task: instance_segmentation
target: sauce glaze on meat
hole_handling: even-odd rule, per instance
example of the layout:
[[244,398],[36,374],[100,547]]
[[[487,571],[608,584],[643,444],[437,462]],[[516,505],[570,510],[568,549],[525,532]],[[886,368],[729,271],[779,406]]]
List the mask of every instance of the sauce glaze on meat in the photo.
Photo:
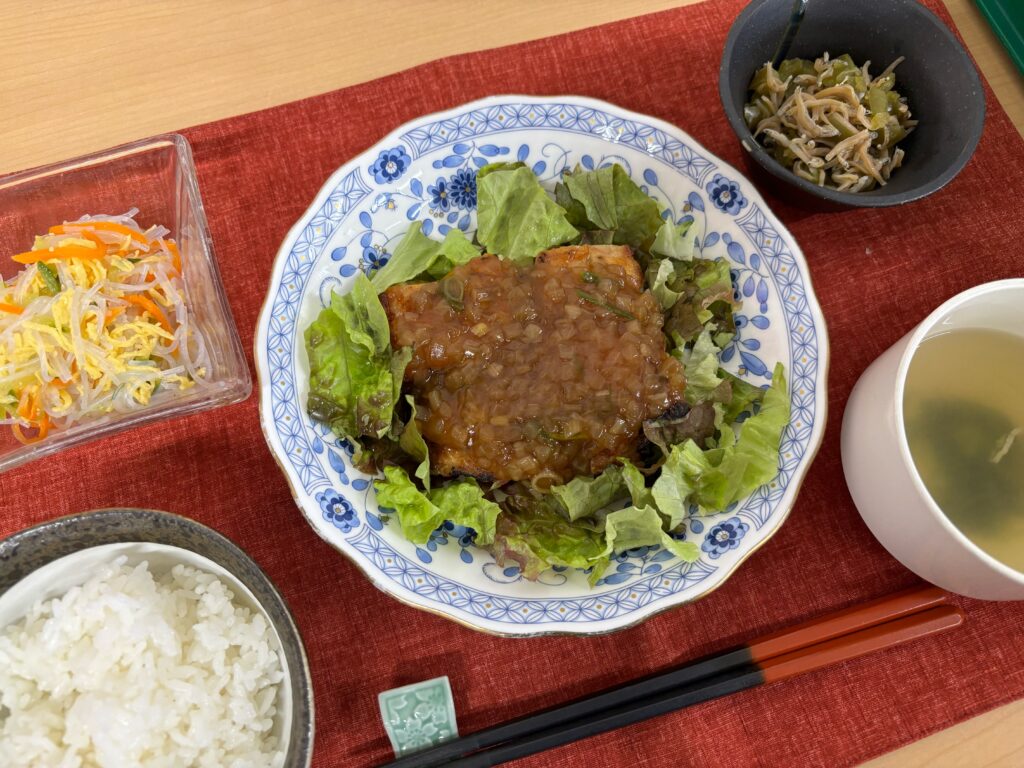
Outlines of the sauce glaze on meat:
[[405,373],[405,390],[414,393],[420,428],[430,447],[433,474],[469,474],[489,482],[530,481],[539,489],[601,471],[619,457],[636,459],[643,420],[658,416],[681,399],[685,382],[681,364],[666,353],[662,314],[653,296],[644,290],[640,268],[627,246],[581,246],[557,248],[539,255],[533,264],[521,267],[488,254],[455,269],[439,283],[393,285],[383,295],[394,347],[413,347],[413,357]]

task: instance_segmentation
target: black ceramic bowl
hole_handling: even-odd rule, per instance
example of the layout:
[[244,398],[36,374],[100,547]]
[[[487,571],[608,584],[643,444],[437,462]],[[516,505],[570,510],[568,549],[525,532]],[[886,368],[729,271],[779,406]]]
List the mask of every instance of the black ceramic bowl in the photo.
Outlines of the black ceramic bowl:
[[218,564],[248,588],[276,630],[288,668],[291,699],[291,725],[284,768],[310,768],[314,728],[314,715],[310,672],[303,644],[293,619],[279,592],[259,566],[237,546],[221,534],[188,518],[152,510],[118,508],[93,511],[55,519],[18,532],[0,541],[0,595],[34,571],[56,560],[92,547],[130,542],[142,542],[166,545],[191,551]]
[[726,41],[720,69],[719,89],[725,112],[748,157],[771,176],[797,188],[820,201],[849,206],[877,207],[903,204],[926,196],[944,187],[969,161],[983,130],[985,103],[981,81],[969,56],[946,25],[915,0],[809,0],[804,18],[786,58],[815,59],[827,51],[833,57],[847,52],[858,65],[869,59],[876,74],[899,56],[906,57],[896,70],[896,91],[906,96],[913,118],[921,122],[900,145],[906,153],[902,166],[894,171],[887,185],[867,192],[851,193],[820,187],[802,179],[777,162],[752,135],[743,118],[743,108],[749,97],[748,85],[755,71],[772,58],[790,17],[794,0],[753,0],[734,21]]

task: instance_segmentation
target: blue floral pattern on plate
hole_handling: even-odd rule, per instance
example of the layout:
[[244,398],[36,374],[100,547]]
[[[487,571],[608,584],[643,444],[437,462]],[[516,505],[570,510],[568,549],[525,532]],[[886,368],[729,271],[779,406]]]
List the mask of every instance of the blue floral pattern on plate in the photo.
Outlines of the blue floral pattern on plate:
[[391,149],[381,151],[369,170],[377,183],[384,184],[397,181],[409,166],[411,159],[402,145]]
[[[256,334],[261,414],[268,440],[311,527],[367,573],[378,586],[403,600],[493,632],[519,635],[552,632],[595,633],[627,626],[666,607],[696,599],[722,582],[784,519],[823,433],[827,347],[823,323],[800,250],[748,182],[674,126],[597,101],[580,98],[495,97],[422,119],[402,128],[335,173],[281,246]],[[766,384],[775,360],[784,362],[790,380],[792,419],[783,437],[777,478],[728,511],[704,519],[692,518],[679,536],[700,543],[701,560],[685,565],[657,546],[618,555],[592,590],[581,571],[549,570],[538,583],[524,581],[516,568],[498,568],[491,557],[471,544],[471,531],[446,525],[422,548],[405,541],[395,518],[377,506],[371,478],[351,466],[351,447],[304,414],[307,373],[302,332],[335,290],[343,291],[356,272],[382,267],[412,221],[420,221],[423,233],[439,238],[455,227],[471,236],[475,228],[476,169],[499,160],[526,162],[548,187],[578,164],[587,170],[618,162],[662,205],[667,218],[693,221],[702,257],[729,259],[741,303],[737,335],[723,357],[726,368],[755,383]]]
[[706,187],[709,196],[716,208],[729,214],[736,215],[746,206],[747,201],[740,190],[739,184],[720,174],[715,174]]
[[705,537],[701,545],[702,551],[709,554],[711,559],[717,559],[722,555],[739,546],[744,536],[749,530],[750,526],[738,517],[732,517],[727,520],[723,521],[712,527]]
[[434,185],[427,187],[427,192],[430,198],[430,211],[436,215],[447,213],[451,207],[452,202],[449,196],[448,182],[445,178],[441,177],[437,179]]
[[324,518],[344,533],[348,533],[359,526],[359,520],[351,503],[338,491],[330,489],[317,493],[315,497],[320,506]]
[[476,171],[468,168],[464,168],[454,172],[449,181],[449,192],[453,201],[460,209],[469,210],[475,209],[477,200]]

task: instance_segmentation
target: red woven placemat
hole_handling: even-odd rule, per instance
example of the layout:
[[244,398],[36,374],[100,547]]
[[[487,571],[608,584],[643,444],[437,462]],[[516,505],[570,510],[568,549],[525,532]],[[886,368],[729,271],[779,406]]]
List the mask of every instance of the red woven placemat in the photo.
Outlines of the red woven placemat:
[[[823,445],[788,523],[727,584],[699,603],[669,611],[633,629],[605,637],[510,640],[486,636],[387,598],[306,526],[261,435],[255,396],[236,406],[138,430],[22,467],[0,477],[0,536],[57,515],[105,506],[145,506],[189,515],[227,534],[253,555],[282,590],[304,636],[314,680],[317,720],[314,766],[371,766],[390,756],[375,697],[382,690],[439,675],[450,676],[463,733],[652,671],[830,609],[886,594],[917,581],[875,542],[857,515],[843,481],[838,443],[843,405],[858,374],[941,301],[976,283],[1024,273],[1022,256],[1024,177],[1010,171],[1024,158],[1021,139],[989,90],[985,133],[970,165],[946,190],[906,208],[815,214],[768,195],[768,202],[798,239],[807,257],[831,336],[829,425]],[[692,6],[503,49],[448,58],[360,86],[189,130],[218,257],[244,345],[249,349],[277,246],[333,170],[408,119],[494,93],[579,94],[597,97],[676,123],[729,163],[742,165],[741,150],[720,109],[715,75],[724,37],[742,3],[728,0]],[[968,621],[962,629],[908,647],[712,703],[522,761],[522,766],[843,766],[857,763],[1024,694],[1024,605],[964,601]]]

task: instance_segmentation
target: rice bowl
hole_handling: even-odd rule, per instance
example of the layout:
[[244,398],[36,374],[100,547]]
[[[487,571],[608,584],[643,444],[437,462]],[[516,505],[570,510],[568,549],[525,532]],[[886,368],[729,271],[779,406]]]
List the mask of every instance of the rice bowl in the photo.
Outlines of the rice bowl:
[[13,766],[48,764],[94,766],[167,765],[226,766],[281,766],[284,756],[270,732],[273,726],[278,686],[284,676],[278,656],[278,644],[264,616],[236,603],[230,587],[212,574],[180,563],[168,573],[155,577],[146,561],[130,567],[123,555],[102,566],[87,582],[48,602],[37,602],[25,618],[6,628],[0,638],[0,748]]
[[60,518],[20,532],[0,542],[0,728],[0,762],[5,766],[210,766],[308,768],[311,758],[313,715],[308,663],[294,622],[276,589],[251,559],[224,537],[186,518],[148,510],[113,509]]

